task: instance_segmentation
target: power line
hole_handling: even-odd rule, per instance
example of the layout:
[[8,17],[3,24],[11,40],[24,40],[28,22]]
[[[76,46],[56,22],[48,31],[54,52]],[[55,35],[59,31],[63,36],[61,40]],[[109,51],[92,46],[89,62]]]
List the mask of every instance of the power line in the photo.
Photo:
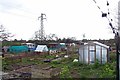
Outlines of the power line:
[[[4,9],[1,9],[1,11],[0,9],[1,13],[7,13],[11,15],[23,17],[31,19],[37,19],[34,17],[28,16],[20,14],[13,12],[10,11],[10,9],[9,10],[8,12],[8,10]],[[28,11],[28,9],[19,8],[15,6],[12,6],[8,4],[6,5],[5,6],[5,7],[9,7],[7,8],[13,7],[11,9],[16,10],[18,10],[25,13],[30,14],[34,16],[34,15],[38,13],[34,13],[30,11]]]
[[36,19],[34,17],[26,16],[27,15],[18,14],[13,12],[3,11],[4,13],[16,16],[27,18],[32,19]]
[[[101,12],[102,13],[102,17],[106,17],[109,23],[109,25],[111,28],[114,34],[118,33],[116,31],[117,29],[113,27],[112,21],[114,20],[110,18],[110,19],[109,20],[108,15],[110,17],[110,13],[108,8],[108,13],[104,13],[101,9],[99,5],[98,7],[96,0],[93,0],[96,5]],[[109,6],[109,2],[107,1],[106,0],[107,4],[105,5]]]
[[[119,76],[120,72],[119,74],[120,70],[119,65],[120,64],[119,60],[120,56],[120,41],[119,43],[120,39],[118,31],[119,30],[114,28],[116,27],[113,27],[112,22],[114,20],[111,19],[110,21],[109,18],[106,16],[109,15],[110,15],[109,9],[108,8],[108,13],[103,13],[101,10],[102,14],[102,17],[106,17],[107,18],[109,22],[109,26],[110,26],[112,30],[115,35],[116,49],[116,60],[117,58],[116,65],[116,72],[117,76],[116,74],[116,80],[120,80]],[[107,6],[109,6],[109,2],[107,0]],[[97,1],[93,0],[95,3],[96,5],[96,2]],[[97,5],[97,6],[99,9],[101,8]],[[118,3],[118,5],[119,5],[119,4]]]

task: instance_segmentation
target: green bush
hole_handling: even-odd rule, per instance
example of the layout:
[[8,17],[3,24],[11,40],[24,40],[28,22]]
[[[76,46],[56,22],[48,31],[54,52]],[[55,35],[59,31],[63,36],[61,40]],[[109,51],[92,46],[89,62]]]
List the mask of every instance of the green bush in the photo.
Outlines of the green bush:
[[50,63],[55,64],[60,64],[60,61],[53,61]]
[[74,68],[75,67],[79,67],[83,65],[85,65],[79,62],[72,62],[68,64],[70,65],[69,66]]
[[112,62],[116,61],[116,53],[110,53],[109,57],[110,55],[110,62]]
[[107,63],[103,66],[102,71],[102,72],[100,76],[102,78],[115,78],[115,74],[116,76],[115,71],[115,70],[113,66],[111,64]]
[[70,74],[70,71],[68,66],[64,66],[62,69],[62,71],[60,73],[60,78],[72,78]]
[[94,68],[98,68],[100,65],[99,60],[97,59],[94,64],[94,66],[93,64]]

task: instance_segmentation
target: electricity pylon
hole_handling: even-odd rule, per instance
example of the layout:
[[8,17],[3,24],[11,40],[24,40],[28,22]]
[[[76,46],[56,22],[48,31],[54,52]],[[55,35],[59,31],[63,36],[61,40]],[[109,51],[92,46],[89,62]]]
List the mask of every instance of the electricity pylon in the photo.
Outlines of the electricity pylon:
[[[43,20],[46,19],[46,15],[42,13],[41,12],[41,16],[38,17],[38,20],[40,20],[40,29],[38,33],[38,36],[39,40],[44,40],[45,36],[44,25],[43,24]],[[45,16],[45,17],[44,18],[44,16]]]

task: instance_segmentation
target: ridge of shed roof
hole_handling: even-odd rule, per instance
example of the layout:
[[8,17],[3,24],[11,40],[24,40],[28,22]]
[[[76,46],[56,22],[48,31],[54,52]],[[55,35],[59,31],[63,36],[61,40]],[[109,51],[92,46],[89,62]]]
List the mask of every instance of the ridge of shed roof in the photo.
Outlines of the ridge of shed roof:
[[100,45],[104,47],[108,48],[110,47],[106,45],[96,41],[92,42],[99,45]]
[[93,43],[104,47],[108,48],[110,47],[106,45],[96,41],[91,41],[93,42],[84,43],[84,45],[86,45],[90,43]]

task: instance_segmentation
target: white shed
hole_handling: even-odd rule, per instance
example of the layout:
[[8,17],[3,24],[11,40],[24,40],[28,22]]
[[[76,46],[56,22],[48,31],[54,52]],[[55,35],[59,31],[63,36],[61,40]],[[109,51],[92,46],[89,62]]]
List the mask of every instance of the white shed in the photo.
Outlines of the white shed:
[[48,51],[48,47],[45,45],[38,45],[35,51],[36,52],[47,52]]
[[35,48],[36,45],[33,43],[27,43],[25,44],[29,47],[27,48]]
[[22,43],[22,45],[26,45],[28,47],[29,51],[34,51],[36,47],[36,44],[32,43]]
[[80,46],[79,51],[79,60],[81,63],[85,63],[89,64],[94,63],[97,59],[99,62],[99,63],[103,64],[107,62],[108,62],[109,56],[109,46],[106,45],[98,42],[87,42],[89,43],[85,43],[85,44]]

